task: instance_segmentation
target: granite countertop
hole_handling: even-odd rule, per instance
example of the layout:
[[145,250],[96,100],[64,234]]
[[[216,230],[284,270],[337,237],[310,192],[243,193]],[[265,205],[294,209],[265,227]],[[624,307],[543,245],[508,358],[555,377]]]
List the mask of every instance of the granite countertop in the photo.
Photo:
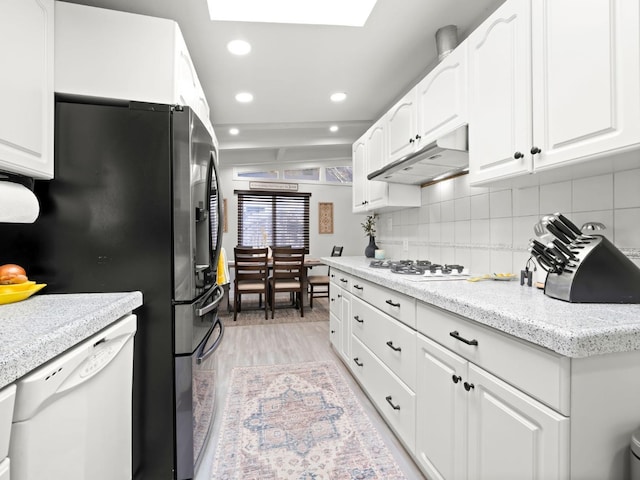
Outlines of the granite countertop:
[[142,292],[126,292],[122,293],[63,294],[40,294],[23,301],[0,306],[0,389],[106,327],[126,314],[142,305]]
[[569,357],[578,358],[610,353],[640,350],[640,304],[586,304],[570,303],[548,297],[540,289],[520,285],[518,281],[421,281],[395,274],[383,269],[375,269],[368,266],[371,260],[364,257],[323,257],[323,263],[353,275],[409,295],[419,300],[460,315]]

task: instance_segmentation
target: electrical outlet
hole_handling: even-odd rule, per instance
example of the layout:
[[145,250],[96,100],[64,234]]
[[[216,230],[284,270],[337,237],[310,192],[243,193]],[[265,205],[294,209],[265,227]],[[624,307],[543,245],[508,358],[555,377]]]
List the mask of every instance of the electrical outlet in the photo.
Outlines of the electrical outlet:
[[409,247],[408,239],[403,239],[403,251],[408,253]]

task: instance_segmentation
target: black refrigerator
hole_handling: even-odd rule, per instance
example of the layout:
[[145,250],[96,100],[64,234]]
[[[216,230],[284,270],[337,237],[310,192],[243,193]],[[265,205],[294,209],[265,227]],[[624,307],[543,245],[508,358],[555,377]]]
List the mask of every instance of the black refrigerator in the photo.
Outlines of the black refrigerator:
[[134,353],[132,478],[155,480],[193,478],[213,420],[215,408],[215,352],[225,331],[216,313],[223,291],[216,283],[216,268],[221,242],[221,193],[216,169],[217,153],[211,135],[189,107],[64,96],[56,97],[54,180],[36,181],[34,190],[41,204],[41,214],[34,224],[0,224],[0,263],[22,264],[31,279],[48,284],[43,293],[142,291],[144,305],[138,309],[138,331],[135,338]]

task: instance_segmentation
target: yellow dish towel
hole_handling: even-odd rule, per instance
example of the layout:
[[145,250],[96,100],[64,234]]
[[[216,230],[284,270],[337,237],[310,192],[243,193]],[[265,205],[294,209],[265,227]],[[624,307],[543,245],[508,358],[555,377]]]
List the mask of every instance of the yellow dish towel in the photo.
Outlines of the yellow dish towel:
[[225,248],[221,248],[221,249],[218,261],[217,272],[217,285],[224,285],[229,283],[230,276],[226,254]]

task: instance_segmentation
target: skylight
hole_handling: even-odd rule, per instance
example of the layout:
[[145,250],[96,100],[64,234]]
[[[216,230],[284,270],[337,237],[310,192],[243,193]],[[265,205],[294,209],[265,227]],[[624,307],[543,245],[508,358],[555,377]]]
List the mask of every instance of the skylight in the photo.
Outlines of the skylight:
[[287,23],[362,27],[366,22],[377,0],[207,0],[211,20],[249,22]]

